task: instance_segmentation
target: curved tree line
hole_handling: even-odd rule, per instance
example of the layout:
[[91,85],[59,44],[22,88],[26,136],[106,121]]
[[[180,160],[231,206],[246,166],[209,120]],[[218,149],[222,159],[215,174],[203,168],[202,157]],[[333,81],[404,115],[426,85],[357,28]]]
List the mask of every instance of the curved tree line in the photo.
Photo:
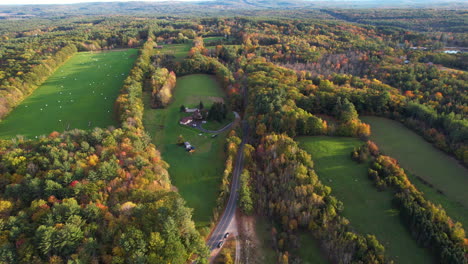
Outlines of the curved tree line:
[[369,141],[355,152],[352,156],[360,160],[359,157],[373,158],[368,172],[369,178],[374,181],[375,185],[381,189],[391,188],[394,192],[394,204],[400,211],[401,217],[412,235],[420,245],[431,250],[437,257],[439,263],[466,263],[466,235],[461,223],[453,221],[447,214],[443,208],[434,204],[425,198],[423,194],[410,182],[405,172],[398,164],[396,160],[388,156],[381,155],[375,143]]

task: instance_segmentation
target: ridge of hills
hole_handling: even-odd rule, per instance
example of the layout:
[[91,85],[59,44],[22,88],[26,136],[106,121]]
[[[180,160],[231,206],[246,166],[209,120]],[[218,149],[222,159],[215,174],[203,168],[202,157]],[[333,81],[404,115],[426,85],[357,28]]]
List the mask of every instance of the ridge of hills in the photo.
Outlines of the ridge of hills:
[[387,0],[382,1],[368,0],[356,1],[358,0],[332,0],[328,1],[320,0],[282,0],[278,1],[264,0],[211,0],[189,2],[175,1],[149,2],[136,1],[128,2],[94,2],[71,4],[15,5],[0,5],[0,19],[18,19],[31,17],[62,16],[92,15],[185,15],[209,16],[211,15],[244,15],[248,16],[257,14],[254,11],[264,10],[269,11],[296,11],[301,12],[326,8],[330,9],[357,8],[429,8],[452,9],[467,9],[468,5],[466,2],[457,0],[400,0],[391,1]]

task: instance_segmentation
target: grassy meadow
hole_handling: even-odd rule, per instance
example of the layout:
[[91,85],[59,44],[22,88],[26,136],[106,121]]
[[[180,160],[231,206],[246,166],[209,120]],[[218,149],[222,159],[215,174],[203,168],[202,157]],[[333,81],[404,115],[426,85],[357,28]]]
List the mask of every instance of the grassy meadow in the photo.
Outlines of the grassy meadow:
[[226,117],[226,119],[220,122],[214,120],[206,123],[207,124],[202,124],[202,128],[209,130],[216,131],[221,129],[225,127],[229,124],[235,120],[235,116],[233,112],[229,112]]
[[222,36],[215,36],[213,37],[204,37],[203,39],[205,44],[209,44],[210,43],[215,42],[226,39]]
[[[220,100],[225,96],[222,89],[213,76],[202,74],[195,74],[182,77],[177,79],[177,85],[174,91],[172,103],[164,109],[151,109],[149,106],[150,94],[145,92],[144,126],[152,138],[154,143],[162,153],[164,160],[170,164],[169,172],[173,183],[186,201],[189,207],[194,208],[194,219],[200,228],[208,225],[212,215],[212,211],[215,206],[220,182],[224,169],[224,162],[225,158],[224,149],[225,137],[228,132],[224,132],[218,137],[212,138],[210,134],[201,133],[197,130],[179,124],[179,119],[187,114],[180,112],[180,106],[193,107],[197,106],[199,102],[203,101],[205,108],[211,107],[213,101]],[[196,151],[192,153],[187,152],[184,148],[176,144],[179,134],[196,147]]]
[[255,233],[257,237],[259,243],[259,247],[255,248],[254,252],[249,251],[251,257],[253,264],[262,263],[276,263],[278,255],[275,250],[273,246],[273,238],[271,230],[272,228],[272,223],[264,217],[260,216],[255,216]]
[[[449,216],[462,223],[465,228],[468,226],[468,193],[467,189],[468,183],[468,170],[461,165],[453,158],[434,147],[420,136],[415,133],[400,123],[389,119],[377,117],[366,116],[361,119],[371,125],[371,140],[377,143],[381,151],[385,154],[397,159],[400,164],[407,172],[410,180],[419,190],[423,191],[426,197],[431,201],[437,204],[441,204],[447,212]],[[426,185],[416,177],[416,175],[433,185],[433,187]]]
[[322,252],[320,252],[320,247],[318,243],[310,234],[304,233],[299,235],[299,237],[300,245],[296,252],[301,259],[303,264],[326,264],[330,262],[323,256]]
[[393,195],[390,191],[379,192],[367,175],[368,164],[359,164],[350,159],[350,154],[353,149],[363,144],[360,140],[353,138],[323,137],[299,137],[298,141],[303,149],[312,155],[316,171],[321,181],[332,188],[332,194],[344,203],[344,216],[350,220],[352,227],[361,233],[374,234],[384,246],[389,257],[397,263],[406,263],[410,264],[423,263],[434,263],[428,251],[419,247],[405,226],[402,224],[397,210],[393,209],[391,203]]
[[192,42],[191,39],[189,43],[175,44],[162,44],[162,49],[157,49],[154,51],[167,55],[171,55],[175,56],[174,62],[175,61],[181,61],[186,57],[192,46]]
[[61,131],[75,129],[90,129],[96,127],[118,126],[118,123],[114,116],[114,102],[117,97],[123,82],[132,66],[137,55],[137,49],[100,52],[86,52],[78,53],[69,60],[19,105],[0,123],[0,138],[11,138],[18,134],[30,138],[56,131]]

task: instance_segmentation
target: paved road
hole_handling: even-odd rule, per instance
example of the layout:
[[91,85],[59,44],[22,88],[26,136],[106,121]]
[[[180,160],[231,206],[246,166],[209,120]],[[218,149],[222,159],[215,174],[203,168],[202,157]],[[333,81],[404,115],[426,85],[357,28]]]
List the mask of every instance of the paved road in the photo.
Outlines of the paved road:
[[[239,182],[239,178],[243,168],[244,154],[244,147],[247,136],[248,129],[247,122],[243,120],[242,124],[243,128],[243,134],[242,141],[239,147],[236,159],[235,168],[234,166],[231,188],[229,200],[224,212],[219,221],[213,232],[212,232],[207,244],[211,252],[218,250],[218,246],[219,242],[223,240],[228,227],[235,215],[237,205]],[[216,256],[212,256],[213,259]]]

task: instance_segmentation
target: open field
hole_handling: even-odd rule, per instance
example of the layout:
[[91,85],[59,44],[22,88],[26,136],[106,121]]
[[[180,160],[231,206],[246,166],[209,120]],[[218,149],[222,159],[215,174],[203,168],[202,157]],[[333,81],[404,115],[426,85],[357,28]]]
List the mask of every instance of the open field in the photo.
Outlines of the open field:
[[213,42],[217,42],[218,41],[226,39],[222,36],[215,36],[213,37],[204,37],[203,39],[205,44]]
[[160,49],[156,49],[156,51],[158,51],[162,53],[163,54],[176,56],[175,57],[174,61],[181,61],[186,57],[192,46],[192,42],[191,39],[189,43],[177,44],[172,44],[160,45],[164,48]]
[[262,263],[274,263],[277,256],[277,254],[271,245],[273,244],[271,230],[271,226],[264,217],[257,216],[255,224],[255,231],[260,241],[261,249],[260,247],[259,252],[255,252],[254,254],[259,254],[264,262]]
[[[225,158],[224,147],[226,132],[215,138],[211,138],[211,134],[205,134],[191,128],[179,124],[179,119],[186,114],[180,112],[180,106],[195,107],[202,99],[206,109],[210,107],[214,100],[218,100],[224,96],[222,89],[211,75],[195,74],[182,77],[177,79],[177,85],[174,91],[174,101],[165,109],[150,109],[149,104],[149,94],[145,93],[145,103],[144,124],[146,129],[151,136],[155,144],[162,153],[164,160],[170,164],[169,172],[173,183],[186,201],[189,207],[194,208],[194,219],[199,227],[207,226],[211,218],[212,211],[215,206],[220,182],[224,169],[224,162]],[[184,148],[176,144],[179,135],[183,135],[184,139],[196,147],[196,151],[192,153],[187,152]]]
[[[371,125],[371,140],[375,141],[382,152],[387,155],[396,158],[403,168],[407,171],[411,182],[420,190],[424,192],[426,197],[431,201],[437,204],[441,204],[446,210],[449,216],[462,223],[466,229],[468,225],[468,194],[467,190],[468,182],[468,170],[461,165],[455,160],[443,152],[437,149],[427,142],[421,137],[398,122],[384,118],[366,116],[361,119]],[[433,185],[433,187],[424,184],[416,178],[416,175]],[[443,194],[436,191],[441,190]]]
[[350,159],[350,153],[354,148],[362,145],[362,141],[354,138],[322,137],[299,137],[298,141],[303,149],[312,155],[317,173],[321,181],[332,188],[332,194],[344,203],[344,216],[350,220],[352,227],[361,233],[374,234],[387,250],[387,255],[398,263],[434,263],[428,251],[419,247],[406,228],[401,222],[397,210],[393,209],[391,203],[393,195],[390,191],[379,192],[368,178],[367,174],[368,164],[359,164]]
[[302,263],[305,264],[325,264],[329,263],[324,257],[320,251],[320,248],[318,243],[312,236],[312,235],[305,233],[303,233],[299,235],[300,245],[297,251],[298,256],[302,259]]
[[226,119],[221,122],[215,121],[214,120],[206,123],[207,124],[202,124],[202,128],[213,131],[217,131],[223,128],[235,120],[235,116],[233,112],[229,112],[226,117]]
[[114,104],[122,84],[133,64],[137,54],[136,49],[101,52],[88,52],[78,53],[57,70],[54,74],[28,97],[0,123],[0,138],[10,138],[20,134],[29,138],[49,133],[53,131],[63,131],[77,128],[82,129],[88,129],[96,127],[105,127],[118,124],[114,117]]

